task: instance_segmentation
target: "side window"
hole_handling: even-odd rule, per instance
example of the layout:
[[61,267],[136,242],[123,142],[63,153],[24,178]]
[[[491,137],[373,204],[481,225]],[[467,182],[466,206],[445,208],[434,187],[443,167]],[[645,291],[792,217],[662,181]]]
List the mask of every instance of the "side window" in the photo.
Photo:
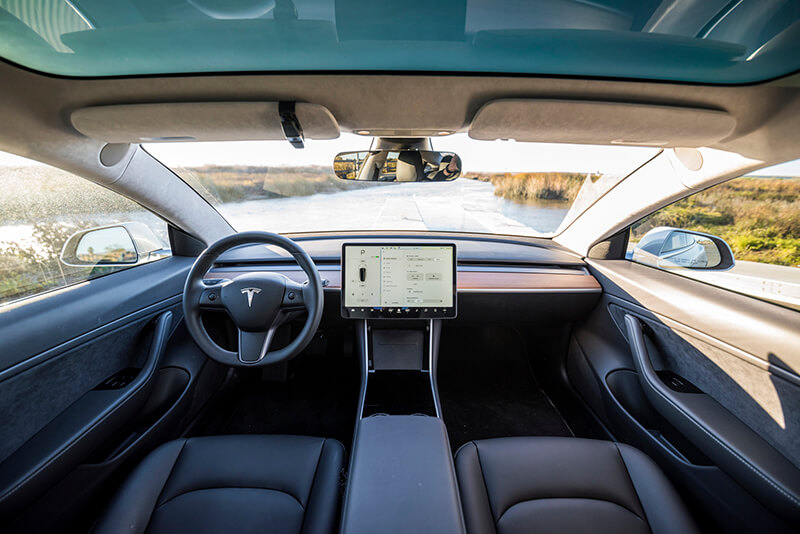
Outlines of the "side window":
[[0,284],[0,305],[80,282],[165,257],[170,254],[165,222],[133,201],[89,181],[52,167],[12,155],[0,152]]
[[633,225],[631,229],[628,258],[634,261],[665,270],[734,291],[800,310],[800,159],[769,168],[720,184],[663,208]]

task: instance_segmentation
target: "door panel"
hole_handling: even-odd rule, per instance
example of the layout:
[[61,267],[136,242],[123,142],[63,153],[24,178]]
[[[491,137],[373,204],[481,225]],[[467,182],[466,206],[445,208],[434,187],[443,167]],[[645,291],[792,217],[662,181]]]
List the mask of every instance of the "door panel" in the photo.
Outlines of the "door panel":
[[800,466],[800,412],[796,407],[800,406],[800,382],[797,377],[776,366],[771,371],[765,366],[756,364],[756,359],[720,342],[712,340],[698,332],[665,318],[653,319],[647,314],[611,303],[608,308],[616,324],[630,344],[630,335],[626,330],[625,315],[633,315],[647,327],[647,333],[645,337],[647,343],[655,342],[656,346],[651,346],[648,353],[654,367],[659,370],[668,370],[687,380],[728,410],[780,452],[796,466]]
[[778,530],[800,527],[800,388],[800,313],[628,261],[590,261],[591,270],[604,287],[605,296],[589,318],[575,330],[568,365],[570,379],[596,414],[621,439],[639,441],[633,445],[655,450],[678,483],[704,502],[715,528],[736,531],[771,524]]
[[[201,405],[213,389],[205,388],[199,397],[194,388],[207,368],[221,378],[222,369],[206,365],[206,359],[187,337],[181,325],[181,292],[192,258],[173,257],[123,271],[2,308],[0,315],[0,336],[4,347],[0,361],[0,452],[0,523],[19,530],[58,530],[68,528],[69,522],[93,498],[101,483],[134,458],[178,432],[195,402]],[[169,341],[177,327],[177,340]]]
[[[108,377],[123,369],[135,368],[138,372],[123,387],[109,387],[105,384],[85,385],[82,394],[64,410],[51,419],[47,424],[22,444],[0,464],[0,488],[4,488],[0,500],[0,514],[10,516],[33,500],[58,481],[119,428],[127,423],[144,405],[153,387],[173,321],[173,312],[165,311],[155,319],[152,329],[134,324],[125,329],[127,334],[141,331],[146,339],[128,339],[121,334],[121,342],[131,341],[123,346],[130,350],[116,350],[119,354],[137,355],[132,358],[120,361],[116,358],[110,358],[111,365],[127,365],[121,369],[112,367]],[[101,342],[69,359],[87,364],[87,356],[97,360],[104,360],[101,351],[107,343]],[[35,373],[38,368],[14,377],[19,379],[34,374],[33,379],[48,383],[49,366],[43,365],[44,373]],[[86,384],[86,379],[71,366],[63,376],[79,384]],[[14,419],[25,418],[26,413],[36,411],[22,407]],[[29,394],[45,393],[34,387]],[[115,334],[111,333],[105,336],[103,342]],[[63,383],[54,385],[63,387]],[[60,393],[58,388],[53,393]]]
[[760,361],[762,365],[778,366],[800,376],[800,313],[796,311],[673,274],[665,271],[624,260],[587,260],[592,272],[601,284],[605,293],[622,299],[696,330],[730,346],[737,348]]
[[179,308],[180,294],[190,262],[185,258],[175,257],[96,279],[78,287],[69,287],[51,294],[37,297],[36,301],[3,308],[0,318],[0,338],[5,348],[0,365],[0,419],[5,437],[0,447],[0,463],[73,402],[116,372],[142,362],[148,348],[141,338],[145,326],[155,315],[171,308]]
[[790,461],[717,401],[679,375],[665,375],[663,370],[656,371],[651,354],[661,354],[661,361],[671,360],[674,355],[669,346],[664,350],[657,333],[651,331],[643,321],[628,313],[625,317],[629,342],[642,389],[656,410],[696,447],[764,504],[793,525],[800,523],[800,473]]

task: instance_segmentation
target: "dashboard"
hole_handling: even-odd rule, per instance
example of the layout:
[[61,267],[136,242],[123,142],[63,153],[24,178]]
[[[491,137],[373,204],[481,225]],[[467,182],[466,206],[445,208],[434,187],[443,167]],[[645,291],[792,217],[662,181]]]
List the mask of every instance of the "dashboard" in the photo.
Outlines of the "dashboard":
[[[323,280],[325,303],[323,322],[329,323],[351,319],[367,319],[399,316],[411,319],[449,318],[459,322],[549,322],[574,320],[585,314],[598,302],[602,289],[581,258],[547,239],[498,237],[475,234],[453,234],[376,232],[289,236],[307,251],[314,261]],[[247,272],[260,271],[278,272],[301,284],[307,277],[290,255],[279,249],[258,245],[248,245],[233,249],[223,254],[207,275],[208,279],[232,278]],[[437,247],[452,248],[452,264],[449,269],[440,268],[451,260],[448,251]],[[422,247],[430,247],[423,257],[415,256]],[[442,264],[435,269],[426,270],[426,264]],[[434,274],[427,280],[431,287],[425,287],[425,273]],[[386,265],[382,263],[381,253],[388,254]],[[383,265],[391,270],[383,279]],[[395,287],[381,286],[382,280]]]

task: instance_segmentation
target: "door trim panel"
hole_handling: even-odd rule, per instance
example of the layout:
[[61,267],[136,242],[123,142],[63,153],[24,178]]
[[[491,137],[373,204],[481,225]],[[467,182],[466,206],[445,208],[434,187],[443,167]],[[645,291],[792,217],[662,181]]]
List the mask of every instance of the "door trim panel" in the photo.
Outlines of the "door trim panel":
[[156,319],[151,344],[144,365],[132,382],[123,388],[115,390],[91,390],[72,404],[0,464],[0,517],[12,516],[77,466],[83,459],[102,443],[128,419],[144,406],[154,383],[153,378],[160,366],[172,325],[173,314],[167,310]]
[[0,371],[0,383],[32,368],[58,358],[72,349],[99,337],[124,328],[140,319],[157,314],[162,311],[180,304],[182,296],[176,295],[136,311],[126,316],[122,317],[45,351],[20,362],[10,367]]
[[[654,320],[673,330],[682,332],[709,344],[716,346],[746,363],[756,366],[800,387],[800,375],[749,353],[687,325],[621,298],[613,295],[606,295],[610,303],[633,312],[637,316]],[[617,321],[615,315],[611,313],[614,323],[629,344],[629,336],[626,328]]]
[[786,308],[655,268],[638,264],[628,260],[596,260],[586,259],[589,269],[602,285],[605,295],[617,297],[630,304],[635,305],[693,328],[763,361],[800,376],[800,312]]
[[651,361],[640,320],[632,315],[626,314],[625,319],[631,351],[641,384],[648,398],[659,412],[736,481],[749,490],[767,507],[772,509],[796,526],[800,524],[800,471],[790,462],[720,404],[704,393],[679,393],[666,386],[656,373]]
[[[661,270],[624,260],[587,260],[587,264],[604,289],[604,299],[576,336],[603,336],[603,343],[585,355],[600,380],[616,369],[635,369],[648,409],[677,430],[676,438],[684,439],[717,466],[775,516],[795,528],[800,527],[800,455],[795,454],[800,423],[797,401],[800,395],[800,314],[796,311]],[[672,377],[669,385],[659,376],[662,370],[678,374],[677,384]],[[602,346],[609,348],[610,353],[603,353]]]

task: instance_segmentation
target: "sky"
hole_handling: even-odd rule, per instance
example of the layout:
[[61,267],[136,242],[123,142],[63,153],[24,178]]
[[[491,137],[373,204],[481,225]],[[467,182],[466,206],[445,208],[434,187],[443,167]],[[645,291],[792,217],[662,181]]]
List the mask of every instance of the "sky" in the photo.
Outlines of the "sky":
[[[461,156],[465,171],[520,172],[597,172],[607,174],[627,173],[639,166],[656,153],[658,149],[638,147],[525,143],[510,141],[478,141],[470,139],[465,133],[432,139],[433,149],[455,152]],[[368,150],[372,138],[349,134],[342,134],[338,139],[325,141],[308,140],[304,149],[295,149],[286,141],[219,142],[215,143],[199,142],[147,144],[145,148],[168,166],[193,166],[207,164],[230,165],[264,165],[275,166],[330,165],[338,152]],[[761,170],[750,174],[800,176],[800,159]],[[30,160],[0,152],[0,166],[23,166],[33,164]]]

